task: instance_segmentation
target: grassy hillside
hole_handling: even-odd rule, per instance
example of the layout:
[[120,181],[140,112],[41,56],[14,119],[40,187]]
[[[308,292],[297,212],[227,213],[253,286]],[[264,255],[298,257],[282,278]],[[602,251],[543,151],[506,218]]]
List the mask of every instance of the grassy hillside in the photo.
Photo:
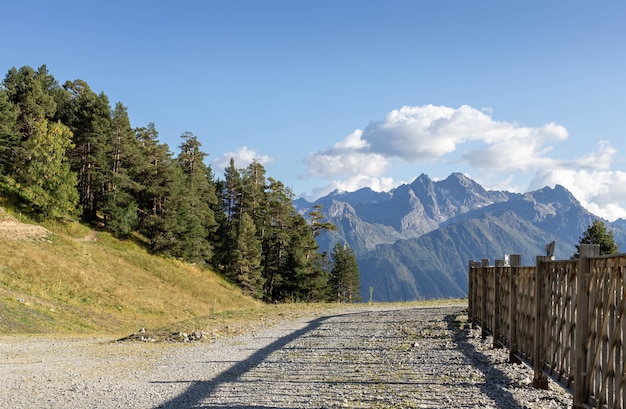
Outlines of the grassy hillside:
[[151,255],[143,247],[132,240],[120,241],[103,232],[97,232],[79,223],[38,225],[16,214],[10,215],[0,207],[0,336],[28,334],[109,336],[121,338],[137,332],[142,328],[159,337],[176,332],[204,331],[214,335],[223,335],[270,324],[284,317],[292,317],[312,313],[321,313],[337,306],[333,304],[264,304],[242,294],[240,290],[214,273],[173,260]]
[[177,323],[186,322],[191,326],[194,319],[208,320],[237,314],[264,313],[262,304],[242,295],[241,291],[214,274],[176,261],[150,255],[144,248],[132,241],[120,241],[103,232],[93,232],[87,227],[76,223],[43,226],[52,234],[48,235],[41,227],[22,224],[0,209],[0,335],[32,333],[69,334],[127,334],[142,328],[176,327]]

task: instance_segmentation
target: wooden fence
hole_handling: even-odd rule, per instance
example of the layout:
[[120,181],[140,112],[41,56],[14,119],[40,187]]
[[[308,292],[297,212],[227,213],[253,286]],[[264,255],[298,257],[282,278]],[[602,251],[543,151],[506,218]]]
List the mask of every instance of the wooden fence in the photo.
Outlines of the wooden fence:
[[483,338],[489,333],[493,335],[494,347],[508,347],[511,361],[523,360],[534,368],[533,386],[547,389],[549,376],[573,392],[573,408],[615,408],[626,409],[626,358],[623,353],[626,337],[626,254],[599,256],[599,246],[582,244],[580,250],[580,259],[557,260],[544,256],[537,257],[535,266],[521,266],[520,255],[511,255],[509,266],[499,259],[490,267],[488,259],[469,262],[469,317],[472,323],[481,327]]

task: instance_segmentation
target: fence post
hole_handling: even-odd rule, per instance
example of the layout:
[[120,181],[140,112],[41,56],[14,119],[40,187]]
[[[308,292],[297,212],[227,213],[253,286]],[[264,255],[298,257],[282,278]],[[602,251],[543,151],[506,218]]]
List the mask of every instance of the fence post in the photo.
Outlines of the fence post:
[[535,279],[535,321],[533,343],[533,362],[534,372],[533,387],[540,389],[548,389],[548,380],[543,370],[545,362],[544,345],[544,335],[546,311],[544,311],[546,282],[544,283],[546,263],[551,258],[544,256],[536,256]]
[[588,352],[586,343],[589,326],[589,310],[588,306],[589,296],[590,258],[599,255],[599,245],[591,244],[580,244],[579,253],[579,259],[576,288],[577,305],[576,316],[574,356],[576,357],[574,376],[573,405],[573,409],[584,409],[589,398],[588,383],[588,379],[589,375],[587,365]]
[[482,277],[482,290],[481,313],[481,335],[482,339],[486,339],[487,335],[487,299],[488,295],[487,280],[487,269],[489,265],[489,259],[482,259],[482,267],[481,271]]
[[475,303],[473,291],[474,267],[474,260],[469,260],[468,271],[468,318],[469,322],[473,324],[474,319],[475,315],[473,310]]
[[479,289],[478,280],[481,278],[480,273],[482,271],[481,267],[481,263],[478,261],[473,261],[473,273],[472,282],[473,287],[472,291],[473,303],[473,318],[471,328],[474,329],[480,324],[480,310]]
[[504,264],[504,260],[495,260],[494,291],[494,312],[493,335],[493,347],[494,349],[503,347],[500,341],[500,300],[501,296],[500,291],[500,278],[503,270]]
[[510,257],[509,293],[509,352],[509,362],[512,363],[520,364],[521,362],[515,354],[518,348],[517,335],[517,277],[519,268],[521,265],[521,255],[517,254],[511,254]]

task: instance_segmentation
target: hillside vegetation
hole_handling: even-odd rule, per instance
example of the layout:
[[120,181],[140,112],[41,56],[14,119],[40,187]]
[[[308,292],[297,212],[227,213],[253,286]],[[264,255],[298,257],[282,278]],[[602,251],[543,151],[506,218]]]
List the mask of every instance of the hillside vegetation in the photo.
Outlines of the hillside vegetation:
[[67,220],[79,221],[88,226],[99,226],[114,237],[124,239],[140,236],[151,253],[197,265],[201,269],[211,269],[238,286],[246,295],[270,303],[358,300],[358,272],[337,266],[357,267],[356,263],[345,263],[335,254],[320,252],[315,238],[335,227],[325,222],[318,207],[305,216],[297,212],[292,203],[293,191],[280,181],[267,175],[264,166],[256,160],[246,166],[236,165],[233,157],[221,177],[205,161],[210,153],[204,152],[199,137],[190,132],[181,133],[177,154],[159,140],[159,133],[153,122],[137,127],[132,127],[127,109],[120,101],[112,107],[106,94],[93,92],[85,81],[78,79],[60,84],[43,65],[36,70],[27,66],[10,68],[0,86],[0,195],[12,206],[38,221]]
[[142,246],[130,240],[120,241],[103,232],[96,232],[78,223],[46,225],[47,230],[37,226],[22,224],[0,209],[0,254],[0,334],[46,333],[51,334],[127,334],[142,328],[176,327],[201,317],[204,321],[213,319],[221,324],[238,315],[262,315],[269,312],[260,302],[243,295],[242,291],[210,271],[201,270],[193,266],[149,254]]
[[[11,216],[0,206],[0,336],[13,335],[72,335],[101,336],[122,338],[136,333],[142,328],[161,339],[171,333],[198,331],[206,332],[212,337],[232,334],[268,325],[287,317],[325,313],[339,305],[335,303],[297,303],[267,304],[243,294],[241,290],[211,271],[150,254],[141,243],[131,240],[117,240],[108,233],[94,230],[77,222],[70,223],[37,225],[28,220],[19,221],[20,215]],[[467,302],[464,300],[437,300],[427,303],[433,305]]]

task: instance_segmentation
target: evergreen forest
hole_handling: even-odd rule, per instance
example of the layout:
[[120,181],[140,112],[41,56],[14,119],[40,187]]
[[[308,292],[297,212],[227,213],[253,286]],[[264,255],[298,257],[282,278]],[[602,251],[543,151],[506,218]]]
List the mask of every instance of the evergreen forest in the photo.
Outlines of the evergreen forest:
[[119,101],[112,107],[106,94],[94,92],[83,80],[66,81],[61,86],[44,65],[36,69],[27,66],[9,69],[0,87],[0,197],[3,203],[38,220],[79,221],[107,231],[118,238],[139,241],[155,254],[182,260],[217,272],[238,285],[245,294],[267,302],[359,301],[359,275],[354,252],[344,244],[337,243],[331,254],[320,252],[315,238],[335,227],[324,220],[319,205],[306,215],[299,214],[293,206],[294,194],[283,183],[268,176],[262,164],[254,161],[244,168],[236,168],[233,158],[220,178],[205,162],[206,155],[197,136],[187,131],[180,136],[179,154],[175,155],[167,144],[161,143],[155,123],[133,128],[126,107]]

